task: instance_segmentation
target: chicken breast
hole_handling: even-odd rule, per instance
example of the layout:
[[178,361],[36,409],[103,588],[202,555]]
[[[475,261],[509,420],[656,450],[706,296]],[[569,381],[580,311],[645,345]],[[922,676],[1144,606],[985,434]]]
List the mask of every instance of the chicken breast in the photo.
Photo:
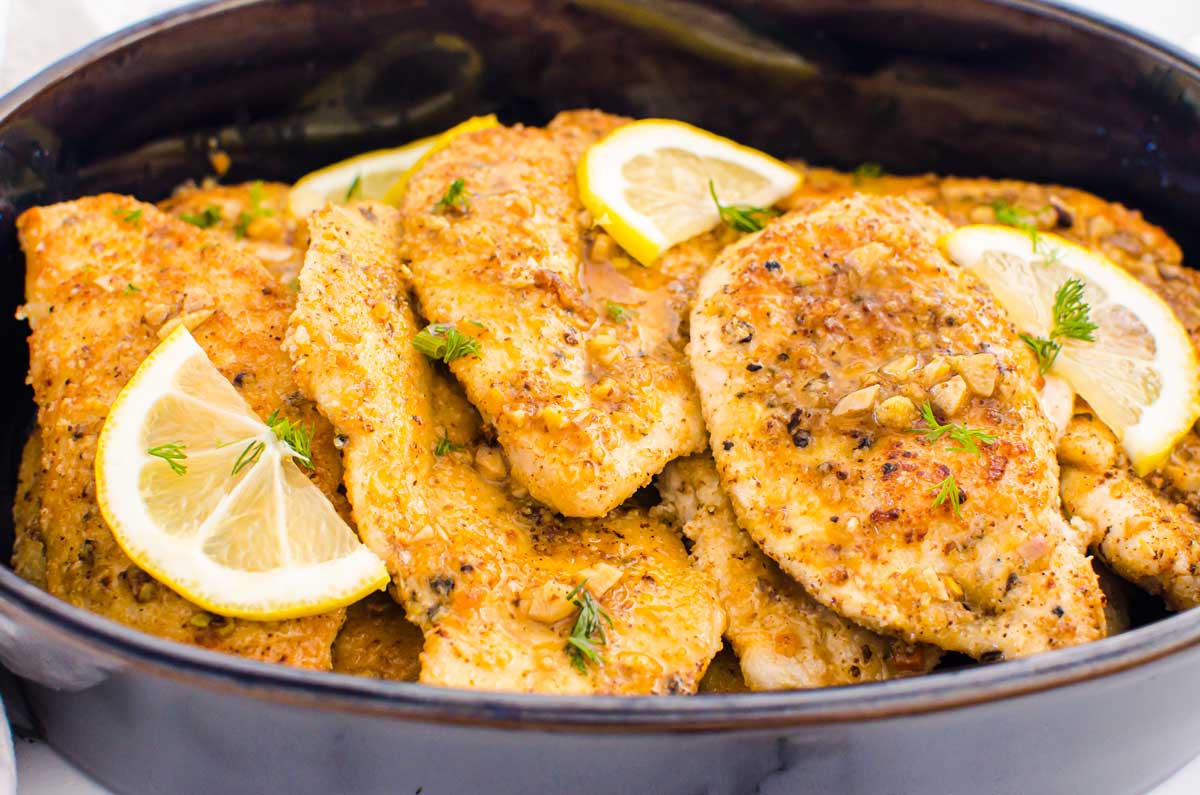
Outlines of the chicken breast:
[[[1006,208],[1041,230],[1052,231],[1109,257],[1161,296],[1188,330],[1194,344],[1200,349],[1200,273],[1183,265],[1181,248],[1160,228],[1146,221],[1141,213],[1077,189],[1009,180],[973,179],[937,176],[858,178],[832,170],[808,168],[803,185],[788,203],[794,207],[811,207],[827,198],[863,191],[904,196],[928,203],[956,225],[996,222],[998,208]],[[1108,431],[1082,406],[1084,413],[1071,424],[1071,434],[1059,449],[1064,504],[1069,513],[1097,524],[1104,541],[1097,550],[1118,572],[1155,593],[1162,593],[1174,607],[1195,605],[1194,572],[1200,533],[1195,516],[1200,515],[1200,435],[1193,429],[1179,443],[1162,469],[1143,480],[1133,476]],[[1178,502],[1190,507],[1190,514],[1179,509]]]
[[1132,474],[1112,432],[1081,402],[1059,445],[1058,454],[1062,467],[1062,502],[1070,515],[1083,519],[1094,531],[1091,541],[1099,556],[1118,574],[1154,594],[1161,594],[1172,609],[1185,609],[1200,605],[1200,523],[1185,505],[1168,500],[1147,483]]
[[189,183],[178,187],[171,196],[159,203],[158,208],[195,226],[221,234],[224,239],[258,258],[280,283],[290,286],[299,273],[307,243],[306,222],[289,214],[288,205],[289,185],[262,181],[223,186],[207,180],[199,186]]
[[[451,324],[479,340],[479,354],[456,359],[449,365],[498,438],[511,463],[513,476],[537,499],[568,516],[603,517],[648,482],[670,459],[704,448],[704,431],[698,403],[682,349],[681,318],[701,263],[705,246],[684,248],[665,269],[642,269],[618,253],[608,238],[595,236],[576,192],[577,159],[606,127],[594,113],[567,117],[546,128],[500,127],[463,135],[432,157],[410,183],[402,207],[405,217],[403,259],[410,269],[423,314],[433,323]],[[449,206],[442,200],[458,179],[467,193],[460,204]]]
[[[721,642],[724,620],[711,580],[691,567],[680,539],[669,527],[636,508],[620,509],[597,521],[566,520],[537,503],[513,497],[504,456],[452,382],[417,351],[411,342],[419,329],[399,270],[400,216],[381,204],[330,208],[310,218],[311,243],[302,274],[300,298],[288,332],[298,382],[311,394],[345,440],[346,485],[362,540],[386,560],[407,615],[425,634],[419,681],[430,684],[500,690],[569,693],[692,693]],[[579,612],[568,596],[582,582],[612,622],[601,620],[606,644],[597,647],[603,662],[572,659],[567,645]]]
[[399,681],[416,682],[419,677],[423,635],[420,629],[406,618],[403,608],[386,594],[374,594],[348,607],[345,621],[333,644],[333,670],[338,673]]
[[683,532],[693,543],[691,553],[694,564],[714,579],[730,622],[725,635],[738,657],[746,685],[753,690],[812,688],[882,680],[931,670],[941,656],[937,649],[897,642],[856,626],[814,600],[762,552],[737,524],[731,505],[719,487],[717,471],[708,455],[675,460],[656,480],[665,512],[682,525]]
[[[1103,597],[1083,545],[1059,513],[1058,474],[1049,424],[1036,402],[1034,360],[983,288],[943,258],[934,241],[950,227],[936,212],[902,199],[859,196],[826,204],[808,215],[793,212],[725,251],[703,279],[692,317],[691,359],[721,479],[742,528],[816,599],[861,626],[910,641],[929,643],[984,659],[1018,656],[1104,637]],[[977,429],[975,434],[936,435],[916,409],[928,399],[939,422]]]
[[41,438],[40,431],[35,429],[24,445],[18,471],[18,481],[13,508],[14,530],[14,542],[12,562],[13,569],[19,576],[41,588],[46,589],[46,560],[44,536],[41,521],[43,467]]
[[330,428],[298,391],[290,376],[290,363],[280,347],[290,306],[290,296],[254,258],[187,224],[125,196],[105,195],[29,210],[18,219],[18,229],[27,260],[27,303],[22,312],[32,325],[30,382],[35,390],[42,446],[42,493],[40,515],[49,592],[79,606],[154,635],[259,659],[314,668],[330,668],[330,647],[345,614],[341,609],[316,617],[280,622],[250,622],[211,616],[152,579],[125,557],[101,516],[96,503],[93,465],[97,439],[109,406],[139,364],[175,323],[187,323],[210,358],[262,417],[276,409],[315,428],[312,447],[317,483],[335,504],[346,505],[337,492],[341,471]]

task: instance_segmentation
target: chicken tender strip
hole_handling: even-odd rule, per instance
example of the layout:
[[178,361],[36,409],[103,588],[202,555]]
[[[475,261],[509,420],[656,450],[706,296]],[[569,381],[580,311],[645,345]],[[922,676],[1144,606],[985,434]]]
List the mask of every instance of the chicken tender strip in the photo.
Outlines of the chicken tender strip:
[[255,622],[214,617],[162,586],[132,563],[116,543],[97,507],[93,467],[97,440],[109,406],[140,363],[176,323],[186,323],[207,355],[262,417],[278,407],[288,417],[315,426],[312,448],[318,486],[337,504],[346,505],[336,492],[341,472],[330,429],[292,383],[289,362],[281,347],[291,298],[252,257],[214,241],[213,236],[125,196],[105,195],[29,210],[18,219],[18,231],[27,259],[27,304],[22,312],[31,323],[29,380],[35,391],[42,445],[42,500],[40,519],[45,546],[47,591],[67,601],[150,634],[258,659],[320,669],[330,668],[330,647],[345,614],[340,610],[309,618],[275,622]]
[[1092,542],[1099,556],[1118,574],[1154,594],[1160,594],[1172,609],[1185,609],[1200,605],[1200,523],[1184,504],[1173,503],[1132,474],[1112,432],[1081,402],[1057,450],[1062,467],[1062,500],[1068,514],[1085,520],[1094,530]]
[[737,524],[730,503],[720,489],[717,471],[708,455],[677,459],[656,480],[666,510],[682,525],[683,533],[693,542],[692,561],[715,580],[730,622],[725,634],[739,658],[745,682],[752,690],[814,688],[888,679],[932,670],[941,655],[937,649],[896,642],[854,625],[813,600],[763,552]]
[[[346,485],[362,540],[386,561],[409,618],[425,632],[420,678],[426,684],[499,690],[568,693],[692,693],[721,642],[724,620],[711,580],[691,567],[680,539],[664,524],[635,509],[622,509],[598,521],[565,520],[538,504],[514,499],[503,485],[507,467],[500,449],[487,444],[481,429],[470,439],[464,399],[411,343],[418,328],[399,269],[400,216],[383,205],[329,207],[309,219],[312,241],[301,277],[300,299],[288,333],[297,379],[345,437]],[[583,581],[613,622],[604,626],[607,644],[597,647],[604,661],[575,669],[565,647],[578,613],[566,595]]]
[[47,588],[46,577],[46,561],[44,537],[41,521],[41,490],[44,473],[42,459],[42,448],[40,432],[35,429],[24,445],[18,471],[18,483],[13,508],[14,530],[14,544],[12,562],[13,569],[19,576],[43,589]]
[[[725,251],[703,279],[692,317],[691,358],[721,479],[742,528],[817,600],[856,623],[884,634],[988,659],[1016,657],[1104,636],[1103,598],[1083,544],[1059,513],[1058,472],[1049,424],[1037,403],[1035,361],[983,287],[944,259],[934,242],[950,225],[933,211],[903,199],[860,196],[825,204],[810,214],[791,213]],[[954,436],[926,439],[916,406],[930,400],[940,422],[962,424],[996,436],[977,441],[978,455],[955,449]],[[948,494],[952,482],[962,493],[961,515]]]
[[168,198],[158,204],[160,209],[200,228],[209,229],[254,255],[283,284],[293,286],[302,264],[307,242],[306,221],[292,217],[288,208],[288,194],[291,188],[287,184],[270,182],[254,182],[225,186],[207,180],[198,186],[193,183],[183,184]]
[[[431,322],[451,324],[479,339],[479,354],[458,358],[449,365],[486,421],[493,425],[511,463],[513,476],[536,498],[568,516],[603,517],[648,482],[671,459],[704,448],[703,422],[681,345],[680,322],[691,288],[674,270],[699,270],[688,256],[666,270],[637,268],[616,252],[609,239],[589,233],[590,220],[578,199],[575,174],[579,155],[596,136],[597,127],[567,118],[547,129],[518,127],[489,129],[462,136],[433,156],[410,183],[402,206],[405,216],[403,258],[410,268],[423,312]],[[468,196],[461,206],[439,204],[455,180],[462,179]]]
[[418,681],[423,637],[421,630],[407,619],[401,606],[385,594],[373,594],[348,607],[346,620],[333,645],[333,670],[338,673],[399,681]]

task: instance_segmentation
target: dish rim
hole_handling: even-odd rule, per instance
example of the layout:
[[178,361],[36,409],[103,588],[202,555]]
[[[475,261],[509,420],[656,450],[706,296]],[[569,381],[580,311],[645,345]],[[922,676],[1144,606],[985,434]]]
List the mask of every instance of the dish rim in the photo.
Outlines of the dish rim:
[[[828,724],[925,714],[1041,692],[1151,664],[1200,645],[1200,609],[1177,614],[1113,637],[1006,662],[883,682],[807,690],[703,695],[683,698],[652,696],[571,696],[462,690],[300,669],[215,652],[145,634],[72,605],[19,578],[9,567],[0,565],[0,626],[19,646],[21,634],[29,632],[77,649],[100,670],[137,670],[236,696],[245,695],[291,705],[424,722],[504,728],[690,732]],[[170,28],[273,0],[200,0],[125,27],[63,57],[0,97],[0,119],[8,119],[39,94],[96,60]],[[1045,0],[982,0],[987,3],[1056,20],[1144,52],[1200,83],[1200,59],[1178,47],[1104,16],[1067,3],[1052,5]]]

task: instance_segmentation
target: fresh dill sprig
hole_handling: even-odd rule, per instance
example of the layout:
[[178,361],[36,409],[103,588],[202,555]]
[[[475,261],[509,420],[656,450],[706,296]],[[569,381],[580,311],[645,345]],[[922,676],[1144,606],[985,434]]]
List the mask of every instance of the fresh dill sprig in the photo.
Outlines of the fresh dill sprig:
[[197,213],[181,213],[180,218],[183,221],[203,229],[207,229],[212,227],[219,223],[222,217],[222,212],[220,207],[216,205],[208,205]]
[[710,194],[717,208],[721,221],[737,231],[750,233],[760,231],[764,226],[765,220],[781,215],[782,211],[772,207],[765,208],[746,205],[722,205],[716,193],[713,180],[709,178],[708,185]]
[[964,497],[952,474],[948,476],[936,486],[937,493],[931,507],[936,508],[946,502],[950,504],[955,515],[958,519],[962,520],[961,505]]
[[140,227],[140,223],[142,218],[143,212],[142,208],[118,208],[113,210],[113,214],[121,220],[136,227]]
[[180,462],[188,458],[184,451],[186,446],[181,442],[173,442],[149,448],[146,454],[165,460],[175,474],[182,475],[186,473],[188,467]]
[[1022,333],[1020,337],[1033,352],[1038,360],[1040,373],[1045,374],[1054,363],[1062,347],[1060,340],[1065,338],[1091,342],[1095,342],[1094,333],[1099,327],[1090,319],[1090,306],[1083,298],[1085,285],[1078,277],[1071,277],[1065,281],[1056,292],[1053,310],[1054,324],[1047,339]]
[[633,314],[629,308],[617,303],[610,301],[606,301],[606,314],[608,318],[617,323],[622,323]]
[[233,467],[231,472],[231,476],[236,476],[245,469],[253,465],[258,461],[266,447],[265,441],[257,440],[251,440],[240,454]]
[[137,285],[128,282],[123,292],[128,295],[137,293],[142,291]]
[[432,359],[440,360],[447,364],[459,358],[470,355],[478,355],[480,348],[480,342],[470,335],[457,330],[453,324],[437,323],[428,325],[413,338],[413,345],[423,354]]
[[1005,225],[1013,227],[1032,234],[1036,234],[1036,225],[1019,209],[1007,201],[1001,200],[996,200],[992,204],[996,222]]
[[863,162],[853,171],[853,178],[855,186],[861,186],[865,181],[880,178],[883,174],[883,168],[878,162]]
[[348,202],[357,196],[361,197],[362,191],[362,179],[361,174],[358,174],[350,184],[344,196],[344,201]]
[[921,434],[929,443],[934,443],[946,436],[958,446],[947,448],[953,451],[967,452],[979,457],[982,453],[978,445],[990,445],[999,437],[980,428],[973,428],[959,423],[943,424],[937,420],[930,402],[926,399],[920,408],[921,415],[927,427],[908,429],[909,433]]
[[236,237],[243,238],[247,235],[249,226],[258,219],[274,215],[274,210],[262,206],[263,196],[263,182],[255,181],[249,189],[250,197],[250,203],[248,208],[239,213],[234,229]]
[[464,213],[468,211],[470,206],[470,194],[465,187],[465,179],[456,177],[450,184],[441,198],[435,204],[433,209],[434,213],[451,212]]
[[275,434],[289,449],[295,462],[310,470],[314,469],[311,447],[313,428],[280,416],[278,408],[267,418],[267,425]]
[[582,675],[586,674],[586,667],[589,662],[603,666],[603,659],[595,646],[607,644],[602,619],[612,628],[613,623],[610,617],[585,588],[587,580],[583,579],[566,597],[579,611],[567,642],[565,649],[573,667]]
[[443,430],[443,434],[437,441],[434,450],[435,456],[440,457],[452,452],[460,451],[464,449],[463,445],[458,444],[450,440],[447,431]]

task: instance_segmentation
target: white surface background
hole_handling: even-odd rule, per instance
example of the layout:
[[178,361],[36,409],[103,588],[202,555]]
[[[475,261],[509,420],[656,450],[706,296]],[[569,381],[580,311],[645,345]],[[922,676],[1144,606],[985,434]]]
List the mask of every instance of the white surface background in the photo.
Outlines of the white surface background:
[[[184,4],[184,0],[0,0],[0,94],[8,90],[45,66],[94,39],[154,13]],[[1143,28],[1160,38],[1200,51],[1200,0],[1075,0],[1075,4]],[[17,740],[18,791],[23,795],[106,795],[107,791],[94,784],[43,744]],[[1155,791],[1152,795],[1195,795],[1200,792],[1200,758]]]

